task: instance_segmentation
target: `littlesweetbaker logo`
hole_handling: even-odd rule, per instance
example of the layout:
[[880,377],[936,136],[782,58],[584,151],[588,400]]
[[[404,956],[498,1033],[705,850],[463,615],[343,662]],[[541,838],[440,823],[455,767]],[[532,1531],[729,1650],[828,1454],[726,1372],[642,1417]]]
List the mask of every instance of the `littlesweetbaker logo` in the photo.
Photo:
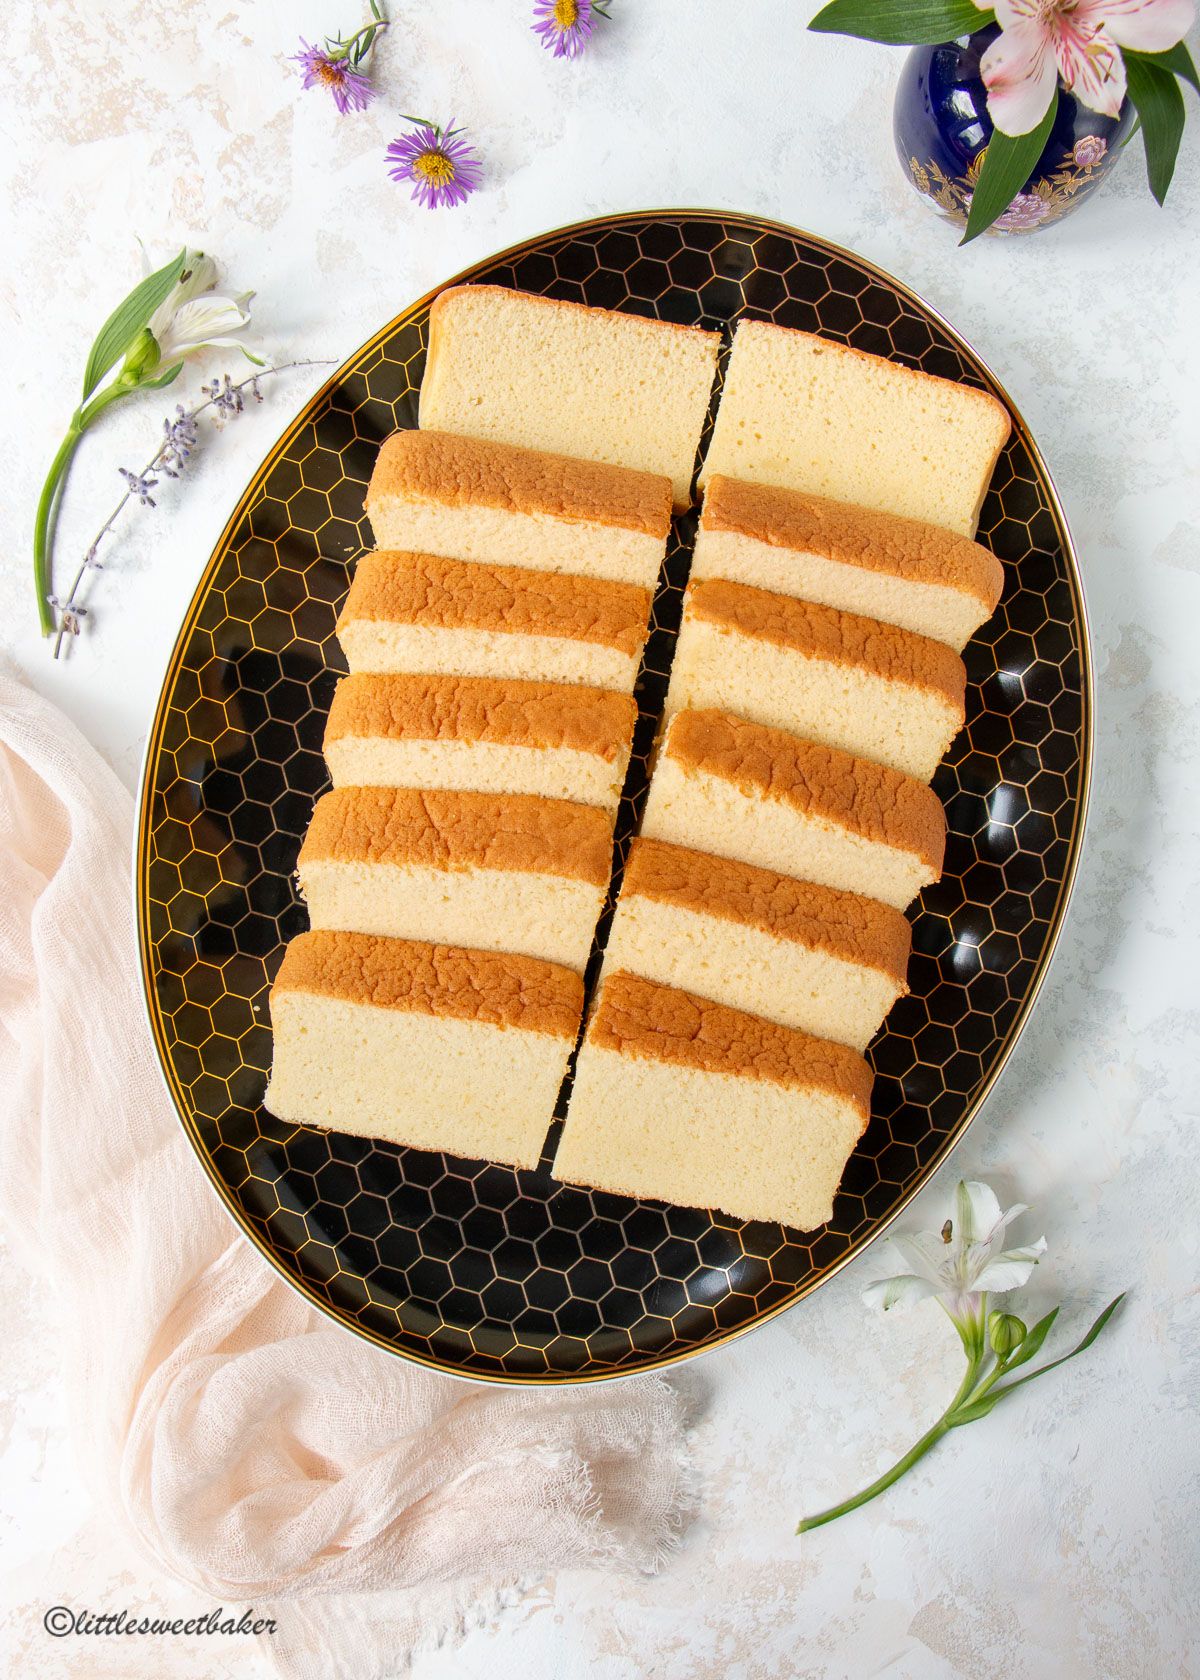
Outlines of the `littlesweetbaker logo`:
[[253,1607],[236,1619],[220,1607],[200,1617],[167,1619],[140,1617],[127,1610],[94,1614],[88,1609],[77,1611],[62,1605],[49,1608],[42,1617],[46,1632],[57,1638],[73,1635],[118,1635],[191,1636],[211,1634],[248,1636],[277,1632],[274,1619],[254,1616]]

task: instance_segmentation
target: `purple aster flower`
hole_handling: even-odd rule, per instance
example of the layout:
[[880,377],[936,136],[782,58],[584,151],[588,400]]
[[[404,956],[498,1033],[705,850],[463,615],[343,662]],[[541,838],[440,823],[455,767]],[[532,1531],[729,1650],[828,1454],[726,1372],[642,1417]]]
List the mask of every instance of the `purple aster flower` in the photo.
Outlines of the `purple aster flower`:
[[461,204],[479,185],[483,165],[472,147],[457,137],[465,131],[449,125],[443,128],[424,119],[405,117],[416,126],[414,132],[392,142],[387,149],[391,178],[397,181],[412,181],[412,197],[428,208]]
[[374,90],[366,75],[352,67],[347,56],[338,56],[322,48],[309,45],[301,38],[302,52],[293,56],[293,61],[301,65],[304,70],[303,88],[319,85],[328,88],[340,113],[367,108],[374,95]]
[[543,46],[557,58],[565,57],[573,59],[581,54],[590,40],[595,16],[608,17],[606,4],[596,0],[537,0],[534,8],[535,22],[531,27],[541,37]]

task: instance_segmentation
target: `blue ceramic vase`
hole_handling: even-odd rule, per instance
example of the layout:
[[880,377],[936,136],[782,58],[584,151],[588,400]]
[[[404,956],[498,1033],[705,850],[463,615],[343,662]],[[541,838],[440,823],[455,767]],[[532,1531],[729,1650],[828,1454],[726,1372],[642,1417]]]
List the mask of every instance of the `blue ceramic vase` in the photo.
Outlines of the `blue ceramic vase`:
[[[982,55],[1000,31],[994,23],[974,33],[943,44],[913,48],[905,62],[895,97],[894,134],[900,160],[913,185],[951,222],[965,227],[970,199],[993,127],[986,106],[986,90],[978,72]],[[1133,107],[1127,99],[1118,117],[1109,119],[1079,103],[1060,83],[1052,131],[1032,176],[989,232],[1003,235],[1036,231],[1060,220],[1088,198],[1111,169],[1135,120]]]

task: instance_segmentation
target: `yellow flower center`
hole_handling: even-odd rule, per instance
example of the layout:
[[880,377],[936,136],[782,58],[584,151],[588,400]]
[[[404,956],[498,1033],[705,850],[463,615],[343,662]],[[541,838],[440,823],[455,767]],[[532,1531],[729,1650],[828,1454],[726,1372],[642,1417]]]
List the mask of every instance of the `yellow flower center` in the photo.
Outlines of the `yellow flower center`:
[[455,175],[453,163],[444,153],[434,150],[426,150],[416,155],[412,166],[414,171],[433,187],[445,185],[454,181]]
[[319,82],[324,85],[328,86],[341,84],[344,72],[340,62],[331,62],[327,60],[320,60],[316,66],[316,75]]
[[578,0],[556,0],[554,8],[554,21],[559,30],[565,33],[576,25],[579,15],[579,9]]

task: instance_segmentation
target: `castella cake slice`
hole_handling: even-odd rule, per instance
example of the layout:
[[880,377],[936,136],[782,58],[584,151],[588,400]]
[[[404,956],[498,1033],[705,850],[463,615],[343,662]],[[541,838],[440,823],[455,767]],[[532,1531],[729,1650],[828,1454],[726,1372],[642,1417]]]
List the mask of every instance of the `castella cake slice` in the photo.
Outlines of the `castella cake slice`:
[[902,911],[924,886],[941,878],[946,828],[944,810],[930,787],[890,769],[718,710],[678,712],[671,721],[654,765],[641,830],[647,837],[726,857],[877,900]]
[[741,321],[735,335],[717,416],[701,477],[702,487],[714,473],[830,497],[863,507],[919,519],[973,537],[993,468],[1011,430],[1006,407],[986,392],[914,370],[812,334],[756,321]]
[[964,722],[966,675],[962,660],[943,643],[856,615],[722,579],[708,579],[689,586],[672,666],[666,710],[720,709],[884,765],[928,782]]
[[336,629],[351,672],[405,672],[565,682],[632,693],[648,628],[651,598],[650,591],[631,585],[475,563],[405,552],[383,552],[362,556]]
[[653,588],[664,558],[673,499],[669,479],[664,475],[444,432],[404,430],[391,435],[380,448],[365,502],[379,548],[414,550],[452,558],[592,577]]
[[269,997],[275,1054],[264,1105],[278,1118],[423,1149],[529,1168],[536,1167],[581,1019],[584,986],[579,975],[563,967],[527,958],[347,932],[314,931],[291,941]]
[[334,786],[367,785],[533,794],[596,806],[615,814],[631,750],[637,710],[633,697],[586,686],[447,676],[355,674],[342,679],[335,691],[324,736],[324,752]]
[[580,1051],[566,1123],[553,1168],[555,1178],[612,1192],[722,1211],[738,1219],[778,1222],[807,1231],[831,1218],[833,1198],[847,1160],[868,1121],[872,1074],[867,1062],[852,1050],[695,996],[619,972],[607,976]]
[[946,643],[958,653],[994,611],[1003,590],[1003,567],[995,555],[972,539],[921,521],[877,512],[798,491],[745,482],[715,472],[708,478],[690,575],[695,580],[719,577],[870,617]]
[[708,406],[720,343],[719,333],[486,285],[449,288],[435,299],[429,314],[429,346],[418,411],[421,428],[483,438],[664,475],[671,480],[676,509],[690,505],[694,461]]
[[896,1000],[907,992],[905,976],[912,934],[905,916],[885,904],[724,858],[641,837],[633,839],[606,948],[605,970],[623,970],[785,1025],[863,1051]]
[[319,799],[296,868],[312,926],[478,949],[519,953],[584,972],[608,886],[612,845],[610,817],[595,807],[529,795],[375,787],[341,787]]

